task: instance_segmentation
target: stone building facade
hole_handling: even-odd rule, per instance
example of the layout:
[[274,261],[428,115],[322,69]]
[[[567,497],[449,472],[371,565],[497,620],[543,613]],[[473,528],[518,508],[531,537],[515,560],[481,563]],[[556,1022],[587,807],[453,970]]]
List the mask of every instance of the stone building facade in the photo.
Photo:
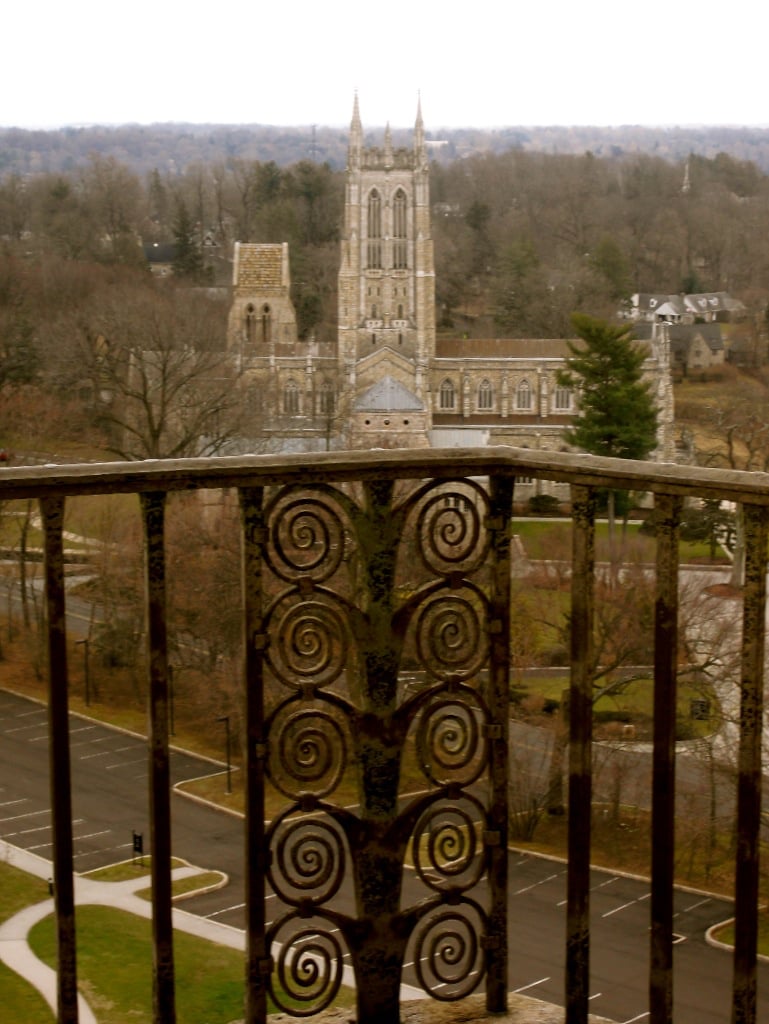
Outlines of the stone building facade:
[[[365,148],[357,96],[350,129],[338,293],[338,331],[336,344],[299,341],[290,301],[287,252],[284,246],[237,245],[228,341],[251,383],[250,393],[264,404],[264,431],[273,450],[319,450],[333,448],[454,447],[499,444],[550,450],[565,448],[563,432],[578,411],[574,395],[556,380],[570,352],[565,339],[453,339],[436,337],[434,260],[430,218],[429,167],[421,109],[417,111],[412,148],[394,148],[388,128],[381,146]],[[673,414],[669,340],[662,332],[642,342],[648,350],[645,372],[653,387],[660,411],[659,459],[673,460]]]

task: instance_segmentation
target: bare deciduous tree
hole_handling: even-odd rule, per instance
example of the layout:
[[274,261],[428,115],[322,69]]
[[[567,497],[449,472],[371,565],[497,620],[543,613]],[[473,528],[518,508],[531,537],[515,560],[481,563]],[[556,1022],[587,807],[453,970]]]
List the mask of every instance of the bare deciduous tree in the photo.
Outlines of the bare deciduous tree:
[[203,290],[126,286],[99,300],[99,305],[79,317],[79,351],[89,370],[99,414],[108,431],[108,448],[122,459],[169,458],[202,456],[218,453],[238,432],[240,407],[237,370],[224,350],[222,310]]

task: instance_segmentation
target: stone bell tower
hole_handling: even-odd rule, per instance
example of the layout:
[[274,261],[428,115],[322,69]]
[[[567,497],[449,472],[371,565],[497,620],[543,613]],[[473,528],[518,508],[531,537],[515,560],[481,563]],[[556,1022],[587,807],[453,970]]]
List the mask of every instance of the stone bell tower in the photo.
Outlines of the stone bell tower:
[[349,388],[359,391],[387,373],[421,399],[425,399],[428,386],[428,367],[435,351],[435,274],[430,219],[428,162],[421,109],[418,105],[412,148],[394,148],[388,125],[382,146],[364,148],[362,126],[356,94],[350,132],[346,183],[345,210],[339,278],[338,351],[340,370]]

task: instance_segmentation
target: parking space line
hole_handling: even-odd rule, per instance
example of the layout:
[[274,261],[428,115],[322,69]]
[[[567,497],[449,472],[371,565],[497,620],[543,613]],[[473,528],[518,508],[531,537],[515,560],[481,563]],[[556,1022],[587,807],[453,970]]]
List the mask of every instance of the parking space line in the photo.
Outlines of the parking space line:
[[630,901],[612,909],[601,915],[603,919],[606,918],[638,903],[640,903],[650,898],[650,892],[636,899]]
[[85,741],[71,745],[70,749],[75,749],[79,747],[86,747],[108,742],[111,742],[114,738],[110,736],[107,736]]
[[240,904],[234,905],[211,913],[205,916],[209,919],[234,911],[239,910],[246,906],[245,902]]
[[73,836],[73,841],[81,841],[98,836],[110,834],[112,830],[111,829],[108,829],[82,835],[83,836],[77,835]]
[[50,809],[44,809],[30,812],[26,812],[23,814],[1,818],[0,819],[0,825],[4,822],[13,822],[25,818],[37,816],[46,814],[50,814]]
[[526,985],[520,987],[514,990],[514,993],[521,993],[551,980],[549,975],[539,979]]
[[537,887],[562,876],[566,872],[560,872],[551,875],[530,885],[515,891],[511,895],[518,895],[532,890]]
[[710,898],[707,897],[683,909],[682,913],[688,913],[702,906],[712,902]]

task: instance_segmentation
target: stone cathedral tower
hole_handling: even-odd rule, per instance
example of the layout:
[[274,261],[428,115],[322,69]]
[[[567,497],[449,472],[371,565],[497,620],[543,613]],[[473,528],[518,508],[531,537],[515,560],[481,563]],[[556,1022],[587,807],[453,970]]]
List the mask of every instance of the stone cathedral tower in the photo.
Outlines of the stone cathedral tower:
[[[345,211],[339,280],[338,353],[340,375],[349,390],[361,397],[365,390],[390,379],[399,386],[389,394],[409,392],[420,403],[429,420],[429,367],[435,353],[435,275],[430,220],[428,161],[421,110],[418,106],[412,148],[394,148],[388,125],[382,147],[365,148],[357,95],[351,123],[346,184]],[[430,425],[422,420],[421,430]]]

